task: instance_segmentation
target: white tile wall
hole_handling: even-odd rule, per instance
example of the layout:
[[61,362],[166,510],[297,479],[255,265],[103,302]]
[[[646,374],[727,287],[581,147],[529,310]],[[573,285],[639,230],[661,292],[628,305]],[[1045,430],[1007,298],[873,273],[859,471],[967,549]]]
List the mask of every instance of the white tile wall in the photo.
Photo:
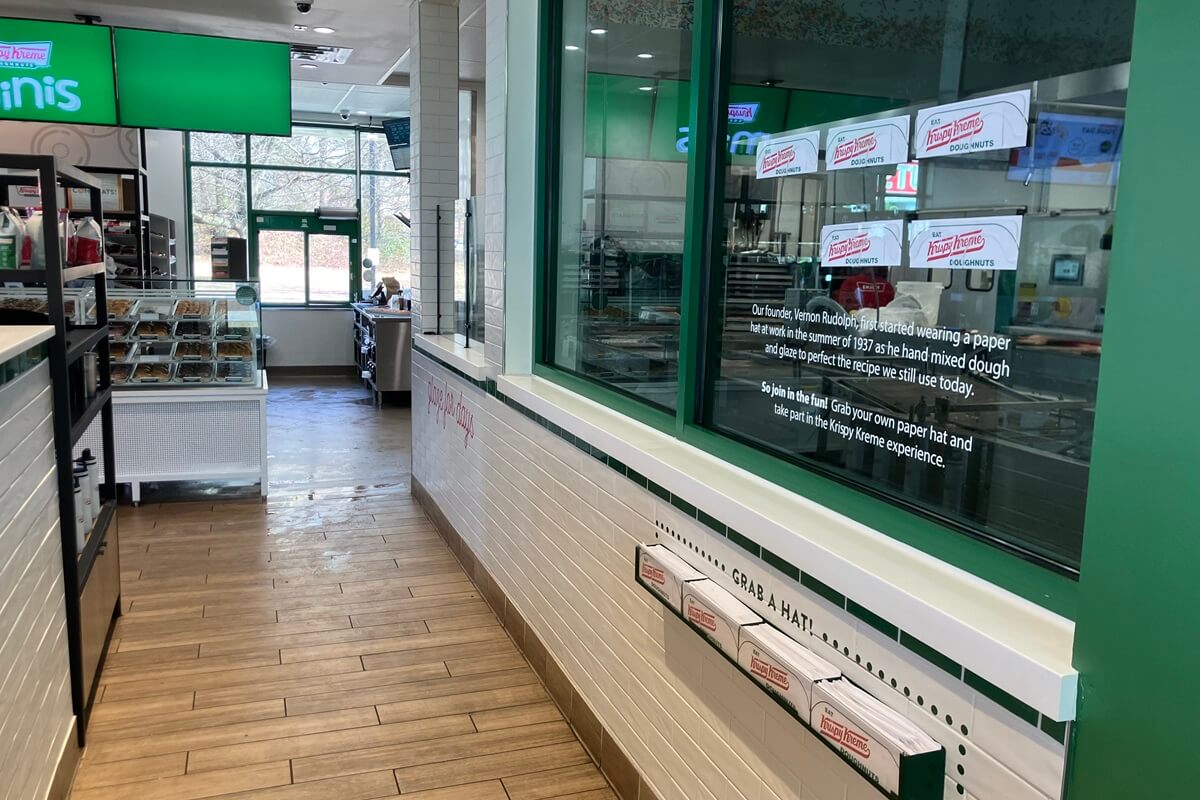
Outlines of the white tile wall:
[[[1057,797],[1064,763],[1064,747],[837,607],[832,605],[483,392],[419,354],[413,358],[413,472],[609,731],[663,800],[878,800],[882,795],[632,581],[635,544],[658,539],[731,590],[738,591],[731,574],[736,565],[765,586],[763,602],[741,593],[744,602],[785,629],[769,602],[771,593],[803,611],[808,623],[786,631],[832,661],[868,691],[909,716],[947,747],[946,800],[969,794],[979,800],[1044,800]],[[448,393],[451,407],[463,413],[443,418],[428,400],[431,392]],[[457,419],[469,417],[474,436],[466,436]]]
[[0,389],[0,797],[4,800],[39,800],[47,794],[73,722],[70,689],[56,475],[48,368],[45,363]]
[[504,348],[505,182],[506,159],[505,155],[506,127],[508,0],[488,0],[485,9],[485,78],[486,140],[484,144],[485,168],[485,272],[484,276],[485,308],[484,350],[488,363],[499,370],[503,368]]
[[[412,284],[414,304],[414,330],[433,333],[451,333],[453,329],[453,280],[443,278],[441,298],[437,290],[438,269],[437,206],[442,205],[441,263],[444,275],[450,275],[453,262],[453,205],[459,194],[458,133],[458,8],[456,0],[414,0],[411,5],[410,104],[412,123],[411,207],[414,223],[412,230]],[[437,330],[437,311],[439,302],[441,306],[441,330]]]

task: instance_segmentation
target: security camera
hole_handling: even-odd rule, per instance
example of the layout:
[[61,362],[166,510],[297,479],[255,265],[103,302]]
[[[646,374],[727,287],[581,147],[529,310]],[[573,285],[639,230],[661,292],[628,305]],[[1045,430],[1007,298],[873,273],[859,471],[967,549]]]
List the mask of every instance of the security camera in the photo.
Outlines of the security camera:
[[350,116],[350,112],[347,110],[342,110],[338,112],[340,117],[343,121],[349,120]]
[[299,13],[304,14],[308,14],[312,9],[312,3],[308,2],[297,2],[296,6]]

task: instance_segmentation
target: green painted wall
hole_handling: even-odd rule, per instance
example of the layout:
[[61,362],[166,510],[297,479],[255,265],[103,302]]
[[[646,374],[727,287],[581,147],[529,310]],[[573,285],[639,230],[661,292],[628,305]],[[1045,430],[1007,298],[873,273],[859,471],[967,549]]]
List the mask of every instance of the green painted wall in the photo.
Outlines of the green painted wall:
[[1200,705],[1200,624],[1195,620],[1200,604],[1200,471],[1196,463],[1200,442],[1195,413],[1200,407],[1200,359],[1196,345],[1200,275],[1193,238],[1196,226],[1196,168],[1187,151],[1200,129],[1200,104],[1195,81],[1200,72],[1200,51],[1194,38],[1200,29],[1200,4],[1192,0],[1142,0],[1137,8],[1126,140],[1113,257],[1079,599],[1075,662],[1082,675],[1080,707],[1068,794],[1071,800],[1190,798],[1200,795],[1200,738],[1194,729]]

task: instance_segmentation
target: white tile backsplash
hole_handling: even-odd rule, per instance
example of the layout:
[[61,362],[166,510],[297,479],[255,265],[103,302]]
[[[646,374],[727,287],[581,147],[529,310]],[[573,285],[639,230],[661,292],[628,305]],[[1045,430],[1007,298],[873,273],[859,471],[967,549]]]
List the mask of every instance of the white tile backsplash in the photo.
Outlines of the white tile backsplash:
[[[1064,746],[984,700],[964,684],[740,548],[420,354],[414,356],[413,473],[569,676],[576,688],[662,800],[864,800],[883,796],[633,580],[636,543],[662,542],[787,633],[830,660],[865,689],[912,718],[947,747],[947,800],[959,799],[958,786],[982,800],[1045,800],[1058,794],[1039,792],[1061,778]],[[461,393],[474,414],[476,437],[464,446],[462,435],[434,424],[426,412],[425,394],[430,383]],[[784,624],[777,608],[784,601],[806,616],[812,632]],[[764,588],[764,600],[749,595],[732,576],[734,566]],[[966,738],[956,731],[963,722],[971,726]],[[953,729],[943,721],[947,712],[955,718]],[[929,707],[936,702],[940,714],[935,720]],[[766,606],[774,593],[776,609]]]
[[56,473],[51,416],[51,396],[48,367],[45,363],[0,388],[0,777],[0,796],[17,800],[45,798],[72,726],[73,713],[71,704]]

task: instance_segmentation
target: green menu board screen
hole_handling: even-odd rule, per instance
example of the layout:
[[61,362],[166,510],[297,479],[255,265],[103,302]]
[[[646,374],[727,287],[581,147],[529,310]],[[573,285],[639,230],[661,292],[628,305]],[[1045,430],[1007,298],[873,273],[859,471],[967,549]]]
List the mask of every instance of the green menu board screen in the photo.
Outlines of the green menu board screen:
[[117,121],[112,64],[111,28],[105,27],[0,18],[0,120],[24,120],[115,125]]
[[273,135],[291,135],[291,94],[289,45],[283,44],[119,28],[115,30],[117,83],[122,126]]

